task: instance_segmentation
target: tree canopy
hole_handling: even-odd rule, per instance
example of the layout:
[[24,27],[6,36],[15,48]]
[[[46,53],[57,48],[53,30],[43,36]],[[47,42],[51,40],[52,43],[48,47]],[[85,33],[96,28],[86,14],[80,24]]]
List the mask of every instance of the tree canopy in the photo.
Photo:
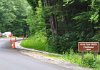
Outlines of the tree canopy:
[[23,35],[23,25],[26,25],[26,19],[28,15],[29,11],[27,10],[31,9],[30,5],[26,2],[28,1],[22,0],[16,0],[18,1],[14,0],[8,0],[10,1],[6,0],[1,0],[0,3],[0,27],[1,29],[0,30],[1,32],[10,31],[14,33],[16,35],[20,34],[21,32]]

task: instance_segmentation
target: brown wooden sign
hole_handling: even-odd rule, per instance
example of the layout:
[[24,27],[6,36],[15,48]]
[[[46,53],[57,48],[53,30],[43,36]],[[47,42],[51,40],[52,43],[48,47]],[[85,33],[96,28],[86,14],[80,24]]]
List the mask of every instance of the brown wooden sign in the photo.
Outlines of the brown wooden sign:
[[78,51],[81,52],[91,51],[95,52],[99,52],[99,42],[78,42]]

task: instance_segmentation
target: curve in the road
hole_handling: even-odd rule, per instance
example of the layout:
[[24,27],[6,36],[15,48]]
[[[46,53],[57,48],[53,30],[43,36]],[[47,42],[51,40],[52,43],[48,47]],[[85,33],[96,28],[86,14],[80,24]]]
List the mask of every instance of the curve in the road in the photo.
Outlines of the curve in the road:
[[22,54],[16,50],[15,50],[11,48],[11,44],[9,43],[9,39],[7,38],[1,38],[0,41],[0,70],[72,70],[70,69],[65,69],[67,68],[60,67],[56,65],[51,64],[43,62],[40,61],[27,56]]

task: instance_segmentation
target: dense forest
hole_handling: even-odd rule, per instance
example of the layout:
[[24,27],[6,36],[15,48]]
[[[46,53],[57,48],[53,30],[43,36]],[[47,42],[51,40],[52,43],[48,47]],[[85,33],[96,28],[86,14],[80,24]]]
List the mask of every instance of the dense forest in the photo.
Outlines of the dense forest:
[[10,31],[14,33],[15,35],[24,34],[22,33],[24,29],[24,28],[27,24],[25,20],[26,20],[28,13],[29,8],[30,10],[29,3],[28,5],[27,1],[23,0],[16,0],[18,1],[11,0],[7,1],[9,0],[1,0],[0,3],[0,30],[1,32]]
[[72,49],[76,52],[77,52],[77,43],[80,41],[100,41],[100,30],[99,32],[100,26],[100,6],[100,1],[98,0],[8,0],[10,1],[5,0],[1,0],[0,3],[0,31],[2,32],[6,31],[10,31],[14,34],[18,36],[23,35],[33,36],[36,35],[40,35],[39,37],[41,38],[41,35],[47,37],[46,38],[49,46],[48,48],[51,48],[53,52],[54,51],[58,53],[64,53],[69,50]]

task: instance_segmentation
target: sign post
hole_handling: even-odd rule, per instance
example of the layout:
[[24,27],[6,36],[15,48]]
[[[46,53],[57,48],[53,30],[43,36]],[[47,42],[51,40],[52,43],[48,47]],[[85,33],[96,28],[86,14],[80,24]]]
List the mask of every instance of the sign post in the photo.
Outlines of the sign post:
[[88,52],[94,52],[94,57],[96,60],[96,55],[98,54],[99,50],[99,42],[78,42],[78,51],[81,52],[82,52],[82,59],[84,55],[83,53],[86,52],[90,51]]

